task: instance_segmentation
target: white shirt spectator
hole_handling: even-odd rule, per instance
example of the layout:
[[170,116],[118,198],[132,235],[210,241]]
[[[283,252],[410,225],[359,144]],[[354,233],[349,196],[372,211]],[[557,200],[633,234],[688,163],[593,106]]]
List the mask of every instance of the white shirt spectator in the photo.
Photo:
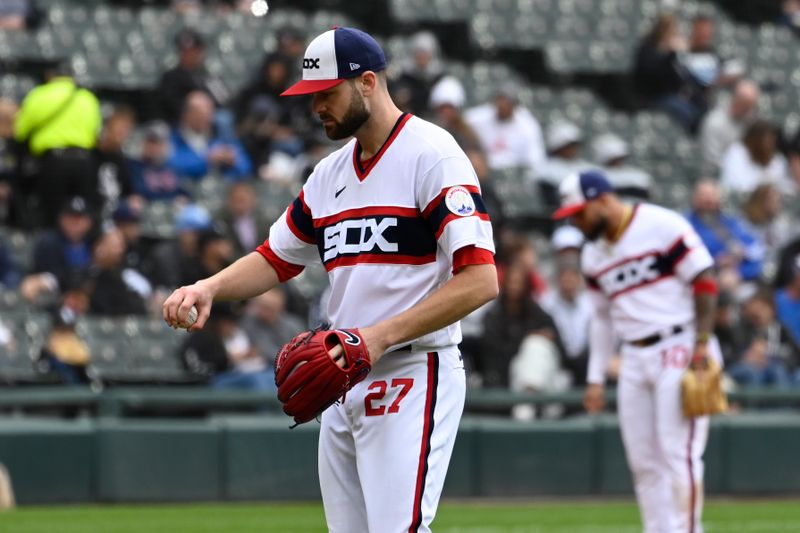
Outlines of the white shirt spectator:
[[782,193],[789,194],[796,194],[796,188],[789,175],[787,162],[783,155],[777,153],[765,168],[760,166],[753,161],[744,145],[738,142],[731,146],[725,153],[722,160],[720,176],[721,185],[726,191],[741,194],[747,194],[751,192],[759,185],[763,183],[771,183],[777,186]]
[[593,308],[588,294],[583,289],[578,293],[574,301],[570,301],[562,297],[558,290],[553,290],[544,295],[539,302],[542,307],[554,320],[566,352],[567,356],[571,358],[579,357],[586,349],[588,345],[589,324],[593,313]]
[[728,111],[729,101],[716,106],[706,117],[701,124],[700,139],[704,162],[712,169],[719,168],[725,151],[741,138],[744,131],[745,123],[733,120]]
[[540,125],[534,116],[524,107],[516,105],[510,120],[502,121],[498,119],[495,106],[490,102],[467,110],[465,114],[465,120],[471,126],[478,136],[487,155],[490,168],[496,170],[518,167],[528,167],[535,171],[541,168],[546,159],[542,133]]

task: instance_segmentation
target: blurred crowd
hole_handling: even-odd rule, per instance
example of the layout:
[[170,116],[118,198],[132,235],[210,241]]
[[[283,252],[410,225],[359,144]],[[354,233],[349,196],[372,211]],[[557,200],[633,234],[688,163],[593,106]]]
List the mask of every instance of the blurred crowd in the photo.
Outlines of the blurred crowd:
[[[55,335],[71,339],[45,351],[63,365],[66,382],[86,380],[80,369],[92,357],[82,340],[68,334],[79,316],[160,316],[160,304],[171,289],[217,272],[264,241],[272,221],[264,213],[256,189],[261,182],[279,182],[297,191],[317,161],[338,146],[326,140],[306,98],[280,99],[279,94],[299,76],[306,35],[287,26],[276,35],[277,45],[243,87],[232,87],[206,70],[206,42],[201,32],[185,27],[174,37],[178,63],[163,74],[151,97],[159,109],[156,119],[139,120],[133,108],[100,101],[90,88],[78,86],[65,64],[55,65],[21,102],[0,97],[0,224],[23,231],[35,241],[27,271],[15,264],[6,242],[0,240],[0,285],[20,292],[29,305],[53,311]],[[519,86],[499,80],[489,101],[469,107],[463,82],[448,73],[436,36],[424,31],[408,36],[408,56],[393,58],[390,88],[399,107],[447,128],[463,148],[475,167],[495,229],[500,298],[463,320],[463,351],[471,370],[471,386],[554,392],[585,383],[591,311],[579,267],[582,234],[572,227],[526,227],[507,217],[496,186],[504,171],[517,168],[533,183],[545,206],[555,206],[559,182],[571,171],[602,168],[621,195],[635,202],[652,199],[656,185],[648,171],[635,165],[627,142],[611,130],[587,138],[577,125],[563,120],[542,126],[535,110],[519,104]],[[737,384],[800,385],[800,228],[785,205],[796,201],[800,176],[800,136],[787,135],[759,115],[760,89],[737,58],[722,58],[715,50],[715,20],[701,15],[687,22],[665,13],[657,18],[633,54],[632,80],[643,106],[668,113],[703,149],[703,172],[695,177],[691,205],[680,206],[716,259],[721,288],[716,332],[725,352],[728,376]],[[271,368],[277,348],[296,333],[325,319],[326,292],[309,301],[289,284],[244,304],[216,304],[208,328],[190,336],[176,355],[198,379],[220,387],[272,388]],[[6,1],[0,5],[0,28],[22,32],[42,14],[31,0]],[[141,234],[143,212],[156,203],[174,213],[174,238],[154,239]],[[223,181],[227,197],[216,213],[197,201],[197,188],[206,180]],[[178,10],[251,8],[251,2],[186,1],[162,2]],[[619,363],[615,359],[607,369],[613,382]],[[779,23],[793,24],[799,17],[786,15]]]

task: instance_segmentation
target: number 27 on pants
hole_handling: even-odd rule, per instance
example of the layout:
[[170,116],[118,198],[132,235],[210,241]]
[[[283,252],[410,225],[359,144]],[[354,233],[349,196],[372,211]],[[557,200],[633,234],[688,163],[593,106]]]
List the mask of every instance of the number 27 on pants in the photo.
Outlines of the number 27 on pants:
[[[365,412],[366,416],[380,416],[399,412],[401,403],[412,387],[414,382],[414,378],[395,378],[391,380],[391,385],[385,380],[376,381],[370,384],[368,388],[369,392],[365,397]],[[388,398],[384,403],[384,400],[390,387],[396,396],[387,409]]]

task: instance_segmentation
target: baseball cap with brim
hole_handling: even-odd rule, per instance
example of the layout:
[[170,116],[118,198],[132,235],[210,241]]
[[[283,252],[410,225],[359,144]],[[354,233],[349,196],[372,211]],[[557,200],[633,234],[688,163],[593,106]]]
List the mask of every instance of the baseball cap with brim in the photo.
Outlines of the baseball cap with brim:
[[353,28],[339,27],[317,36],[308,46],[304,55],[302,79],[283,92],[280,96],[291,96],[315,93],[335,87],[347,79],[356,77],[367,71],[377,72],[385,69],[387,65],[385,54],[375,39],[363,31]]
[[591,170],[568,175],[559,186],[559,193],[561,200],[561,207],[554,212],[552,218],[558,220],[574,215],[584,209],[588,202],[598,198],[604,194],[614,190],[607,178],[601,171]]

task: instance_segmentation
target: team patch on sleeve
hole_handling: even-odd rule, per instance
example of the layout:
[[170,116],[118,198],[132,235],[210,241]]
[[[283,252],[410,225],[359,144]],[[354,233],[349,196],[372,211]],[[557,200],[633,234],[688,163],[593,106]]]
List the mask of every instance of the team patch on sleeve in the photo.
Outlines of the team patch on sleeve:
[[423,212],[423,218],[427,219],[433,230],[437,240],[448,223],[456,219],[475,216],[488,222],[489,218],[478,187],[469,185],[456,185],[442,190],[439,195],[430,202]]

